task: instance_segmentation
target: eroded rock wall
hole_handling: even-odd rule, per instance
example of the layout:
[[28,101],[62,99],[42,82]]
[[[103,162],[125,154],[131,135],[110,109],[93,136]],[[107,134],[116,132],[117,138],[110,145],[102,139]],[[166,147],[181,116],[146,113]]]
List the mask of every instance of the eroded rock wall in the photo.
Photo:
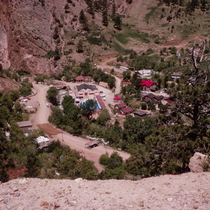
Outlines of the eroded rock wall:
[[[8,68],[10,65],[13,70],[23,69],[34,74],[38,74],[49,73],[52,71],[51,66],[48,59],[44,58],[40,59],[40,57],[46,54],[50,50],[55,50],[55,45],[52,36],[52,32],[51,28],[52,20],[50,9],[50,5],[43,6],[39,0],[35,0],[13,1],[5,0],[0,2],[0,61],[3,65],[4,68]],[[46,67],[44,69],[40,69],[40,66]]]

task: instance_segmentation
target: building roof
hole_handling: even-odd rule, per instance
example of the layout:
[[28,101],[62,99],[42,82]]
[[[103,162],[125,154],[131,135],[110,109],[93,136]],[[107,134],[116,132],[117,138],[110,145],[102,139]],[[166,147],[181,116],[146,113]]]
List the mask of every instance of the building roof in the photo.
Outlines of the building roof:
[[156,100],[160,101],[160,100],[164,99],[164,96],[160,95],[157,95],[155,96]]
[[144,98],[143,101],[147,103],[151,100],[148,98]]
[[125,108],[120,109],[125,113],[125,114],[133,112],[133,109],[131,107],[127,107]]
[[100,95],[96,95],[96,97],[98,101],[99,102],[102,109],[102,110],[105,109],[106,109],[106,107]]
[[131,82],[127,82],[123,81],[123,85],[131,85],[132,83]]
[[83,89],[91,89],[93,92],[93,90],[97,90],[97,89],[95,85],[92,85],[86,84],[85,83],[77,86],[76,86],[78,91],[82,90]]
[[21,122],[17,122],[17,123],[20,128],[27,127],[32,127],[32,125],[31,121],[19,121]]
[[87,143],[86,142],[85,147],[90,147],[96,145],[100,144],[99,143],[98,141],[91,141]]
[[36,138],[37,143],[39,143],[39,144],[43,142],[49,142],[49,139],[43,136],[38,136],[40,137]]
[[115,105],[119,108],[125,108],[127,105],[124,103],[119,104]]
[[145,86],[149,87],[148,88],[152,86],[154,83],[153,81],[145,80],[143,80],[141,84],[140,82],[140,85]]
[[83,80],[84,77],[83,76],[79,76],[75,78],[76,81],[80,81]]
[[180,76],[184,73],[180,72],[176,72],[171,75],[173,76]]
[[133,113],[134,115],[143,116],[147,115],[148,113],[146,111],[140,110],[135,110]]

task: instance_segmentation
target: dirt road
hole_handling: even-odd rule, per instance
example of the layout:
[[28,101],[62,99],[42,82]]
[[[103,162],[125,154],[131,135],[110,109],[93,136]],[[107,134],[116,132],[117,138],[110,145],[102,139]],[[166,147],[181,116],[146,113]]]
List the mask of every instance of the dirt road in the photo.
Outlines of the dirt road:
[[[36,89],[37,93],[35,96],[31,97],[31,101],[32,100],[38,101],[40,105],[36,113],[31,115],[30,118],[34,128],[36,128],[40,127],[45,131],[47,128],[46,132],[52,141],[53,140],[58,140],[64,144],[69,146],[69,147],[78,151],[81,155],[85,157],[89,160],[93,161],[97,169],[98,169],[100,173],[103,169],[103,168],[99,163],[99,159],[101,155],[101,154],[105,154],[107,152],[111,155],[114,151],[118,152],[121,157],[125,160],[129,158],[130,154],[121,151],[117,151],[109,147],[101,146],[96,147],[92,149],[89,149],[85,148],[85,143],[89,142],[89,140],[71,135],[71,134],[64,132],[48,124],[48,118],[50,114],[50,108],[47,108],[46,103],[47,103],[46,98],[46,93],[49,88],[49,86],[47,86],[39,84],[34,84],[34,88]],[[47,124],[49,125],[47,127],[42,125]],[[57,131],[56,135],[55,136],[55,131]]]

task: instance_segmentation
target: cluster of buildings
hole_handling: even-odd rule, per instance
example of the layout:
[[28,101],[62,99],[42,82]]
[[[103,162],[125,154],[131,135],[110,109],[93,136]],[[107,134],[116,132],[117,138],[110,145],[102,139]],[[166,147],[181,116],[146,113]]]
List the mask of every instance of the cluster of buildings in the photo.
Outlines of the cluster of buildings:
[[115,105],[115,110],[118,114],[123,116],[132,115],[133,117],[136,116],[144,117],[148,115],[149,113],[148,111],[142,110],[134,110],[130,107],[128,106],[124,103],[120,103],[120,104]]

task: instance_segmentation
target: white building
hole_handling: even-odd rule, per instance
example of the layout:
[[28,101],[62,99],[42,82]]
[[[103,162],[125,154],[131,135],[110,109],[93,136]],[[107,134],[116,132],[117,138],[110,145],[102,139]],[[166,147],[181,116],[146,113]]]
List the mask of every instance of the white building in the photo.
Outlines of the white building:
[[120,66],[120,69],[124,71],[126,71],[130,69],[124,66]]
[[152,70],[138,70],[138,72],[140,75],[145,77],[153,75],[152,74]]

